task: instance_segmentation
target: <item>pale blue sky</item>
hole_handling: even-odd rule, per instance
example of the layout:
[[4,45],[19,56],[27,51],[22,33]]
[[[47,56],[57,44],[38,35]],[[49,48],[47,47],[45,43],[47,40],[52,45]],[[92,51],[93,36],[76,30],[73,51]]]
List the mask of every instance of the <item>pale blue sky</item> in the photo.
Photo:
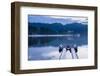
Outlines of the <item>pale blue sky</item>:
[[80,23],[87,24],[88,23],[88,19],[85,17],[68,17],[64,16],[66,17],[62,16],[64,17],[60,16],[50,16],[36,15],[28,15],[28,22],[35,23],[60,23],[64,24],[75,23]]
[[28,15],[28,22],[35,23],[59,23],[66,24],[73,23],[77,23],[75,22],[80,23],[87,24],[88,22],[88,21],[87,17],[68,17],[64,16],[66,17],[62,16],[50,16],[36,15]]

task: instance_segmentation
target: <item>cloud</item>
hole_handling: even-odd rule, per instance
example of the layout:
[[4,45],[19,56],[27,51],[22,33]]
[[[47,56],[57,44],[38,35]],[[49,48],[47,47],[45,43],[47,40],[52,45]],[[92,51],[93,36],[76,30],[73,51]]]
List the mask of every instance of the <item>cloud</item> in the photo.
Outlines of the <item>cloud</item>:
[[84,45],[85,46],[81,46],[77,49],[79,49],[78,54],[79,58],[81,59],[88,58],[88,46]]
[[49,16],[47,17],[58,19],[68,19],[64,16]]
[[[29,60],[58,60],[60,55],[61,55],[59,52],[57,47],[53,47],[52,46],[48,47],[44,47],[38,48],[39,47],[33,48],[33,47],[29,49],[29,51],[28,56]],[[84,59],[88,58],[88,46],[86,45],[82,46],[79,46],[78,49],[78,53],[77,53],[79,57],[79,59]],[[66,49],[63,49],[63,53],[62,54],[61,59],[72,59],[71,53],[68,51],[66,53]]]
[[[78,53],[77,53],[79,57],[79,59],[83,59],[88,58],[88,49],[87,45],[83,45],[85,46],[79,46],[78,49]],[[56,50],[58,49],[54,50],[53,50],[46,53],[44,53],[41,55],[45,58],[55,59],[59,59],[60,53]],[[69,51],[65,52],[67,51],[64,49],[62,54],[61,59],[72,59],[71,53]]]
[[60,54],[59,53],[58,51],[51,51],[53,52],[43,53],[42,56],[44,57],[54,59],[59,59]]
[[86,17],[82,17],[74,16],[76,17],[72,16],[49,16],[47,17],[58,19],[62,19],[66,20],[68,24],[71,23],[76,23],[74,22],[85,24],[89,23],[88,22],[88,18]]
[[65,25],[66,24],[74,23],[78,23],[87,24],[88,22],[88,18],[86,17],[80,17],[76,16],[78,17],[74,16],[76,17],[72,16],[46,16],[38,15],[40,16],[36,15],[30,15],[28,16],[28,20],[29,22],[33,22],[38,23],[36,22],[43,23],[61,23]]

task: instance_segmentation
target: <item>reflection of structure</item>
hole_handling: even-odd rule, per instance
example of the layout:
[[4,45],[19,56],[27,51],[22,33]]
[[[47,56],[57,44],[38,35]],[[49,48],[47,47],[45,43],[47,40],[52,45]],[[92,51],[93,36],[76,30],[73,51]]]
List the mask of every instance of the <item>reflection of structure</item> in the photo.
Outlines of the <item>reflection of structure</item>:
[[59,47],[59,52],[60,54],[59,59],[60,61],[63,51],[63,49],[66,48],[66,52],[69,51],[70,51],[72,58],[73,59],[78,59],[78,54],[77,56],[78,49],[76,45],[75,44],[73,48],[70,48],[70,46],[63,47],[65,46],[61,45]]
[[51,46],[58,47],[59,45],[60,44],[65,45],[69,45],[71,47],[75,44],[78,46],[87,44],[88,40],[88,39],[87,35],[84,35],[76,34],[72,36],[66,36],[62,35],[64,36],[57,36],[59,35],[55,36],[57,35],[53,36],[55,37],[51,36],[46,35],[48,36],[42,36],[36,37],[38,36],[33,37],[35,36],[31,37],[29,35],[28,39],[28,43],[29,47],[32,46],[32,47],[35,46],[33,47],[37,46],[35,47],[46,46]]

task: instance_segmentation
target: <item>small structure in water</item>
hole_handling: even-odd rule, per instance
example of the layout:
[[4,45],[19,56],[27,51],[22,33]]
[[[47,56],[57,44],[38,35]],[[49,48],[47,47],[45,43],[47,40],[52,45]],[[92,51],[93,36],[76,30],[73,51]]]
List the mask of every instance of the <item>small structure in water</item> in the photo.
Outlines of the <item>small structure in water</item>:
[[62,43],[59,47],[59,52],[60,54],[63,50],[63,46]]
[[59,52],[60,54],[59,59],[60,61],[63,51],[64,47],[66,50],[67,51],[65,52],[70,51],[72,58],[73,59],[78,59],[78,54],[77,56],[78,48],[75,44],[72,49],[68,44],[65,48],[62,44],[60,45],[59,46]]
[[69,50],[71,53],[71,49],[70,46],[66,46],[65,49],[66,47],[66,52]]

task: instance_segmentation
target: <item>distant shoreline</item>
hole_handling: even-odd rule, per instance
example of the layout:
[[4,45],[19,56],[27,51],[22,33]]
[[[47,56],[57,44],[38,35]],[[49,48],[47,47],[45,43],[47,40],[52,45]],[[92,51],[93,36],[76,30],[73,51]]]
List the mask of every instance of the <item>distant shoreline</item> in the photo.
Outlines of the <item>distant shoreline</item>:
[[74,34],[76,35],[72,34],[67,34],[65,35],[28,35],[28,37],[60,37],[65,36],[63,37],[67,36],[71,36],[72,37],[73,36],[80,37],[80,34]]

